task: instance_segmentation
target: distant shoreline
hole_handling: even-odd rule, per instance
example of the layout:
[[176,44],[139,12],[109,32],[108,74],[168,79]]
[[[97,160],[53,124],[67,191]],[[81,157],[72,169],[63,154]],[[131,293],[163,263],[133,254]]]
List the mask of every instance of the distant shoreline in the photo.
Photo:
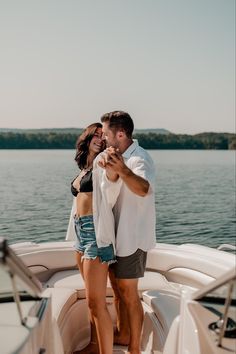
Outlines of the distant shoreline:
[[[228,133],[204,133],[192,135],[182,134],[173,134],[163,129],[161,133],[157,133],[158,129],[149,129],[145,130],[135,130],[134,138],[138,139],[140,145],[146,149],[175,150],[179,149],[184,150],[188,149],[195,150],[236,150],[236,134]],[[78,137],[81,133],[82,129],[78,129],[68,128],[69,129],[57,131],[59,130],[35,130],[33,132],[28,130],[14,131],[0,131],[0,149],[75,149],[76,142]]]
[[[1,128],[0,126],[0,134],[3,133],[32,133],[36,134],[41,133],[71,133],[80,135],[84,129],[84,128],[77,127],[79,128],[72,127],[62,128]],[[162,128],[137,128],[139,129],[134,129],[134,134],[146,134],[150,133],[163,134],[184,135],[195,136],[195,135],[206,134],[224,134],[235,135],[235,133],[225,131],[221,132],[209,131],[202,131],[198,133],[191,134],[187,133],[175,133],[166,129]]]

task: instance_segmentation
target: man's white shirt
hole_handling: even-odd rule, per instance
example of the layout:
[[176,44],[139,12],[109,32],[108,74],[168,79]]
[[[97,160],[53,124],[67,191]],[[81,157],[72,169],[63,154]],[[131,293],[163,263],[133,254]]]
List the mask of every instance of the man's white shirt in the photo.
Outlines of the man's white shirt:
[[135,140],[123,154],[124,162],[132,171],[132,172],[148,181],[150,186],[147,195],[142,197],[135,194],[122,182],[119,195],[113,209],[115,220],[116,246],[116,254],[119,256],[127,256],[134,253],[138,248],[146,251],[155,247],[156,240],[155,231],[155,223],[156,219],[155,206],[155,180],[156,176],[155,171],[155,167],[152,159],[145,149],[139,146],[138,141]]

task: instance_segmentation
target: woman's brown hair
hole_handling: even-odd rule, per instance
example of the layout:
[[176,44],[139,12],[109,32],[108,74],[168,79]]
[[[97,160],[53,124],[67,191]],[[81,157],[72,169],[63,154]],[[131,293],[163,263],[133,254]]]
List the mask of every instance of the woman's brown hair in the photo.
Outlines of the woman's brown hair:
[[100,123],[94,123],[85,128],[84,130],[80,136],[79,137],[76,143],[76,150],[75,161],[76,161],[79,168],[82,169],[87,167],[87,158],[89,150],[89,146],[92,139],[98,128],[102,128],[102,124]]

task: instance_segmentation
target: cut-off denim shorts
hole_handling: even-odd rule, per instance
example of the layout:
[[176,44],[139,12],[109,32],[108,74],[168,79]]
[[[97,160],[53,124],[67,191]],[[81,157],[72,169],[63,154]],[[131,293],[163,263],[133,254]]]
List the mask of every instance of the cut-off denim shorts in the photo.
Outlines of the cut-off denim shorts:
[[93,215],[85,215],[87,216],[76,217],[75,215],[74,220],[75,230],[77,238],[76,242],[74,248],[75,246],[76,251],[82,253],[83,255],[82,259],[95,259],[99,257],[102,263],[106,263],[110,264],[116,262],[116,258],[114,252],[113,245],[111,244],[105,247],[98,247],[97,245],[95,232],[93,219]]

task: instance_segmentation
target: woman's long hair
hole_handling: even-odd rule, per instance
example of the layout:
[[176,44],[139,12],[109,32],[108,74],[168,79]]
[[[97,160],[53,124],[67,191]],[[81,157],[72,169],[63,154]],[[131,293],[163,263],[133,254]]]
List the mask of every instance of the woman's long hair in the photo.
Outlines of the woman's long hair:
[[100,123],[94,123],[85,128],[85,129],[79,137],[76,143],[76,151],[75,160],[77,164],[80,169],[86,168],[87,162],[87,158],[89,150],[89,146],[92,139],[98,128],[102,128],[102,124]]

